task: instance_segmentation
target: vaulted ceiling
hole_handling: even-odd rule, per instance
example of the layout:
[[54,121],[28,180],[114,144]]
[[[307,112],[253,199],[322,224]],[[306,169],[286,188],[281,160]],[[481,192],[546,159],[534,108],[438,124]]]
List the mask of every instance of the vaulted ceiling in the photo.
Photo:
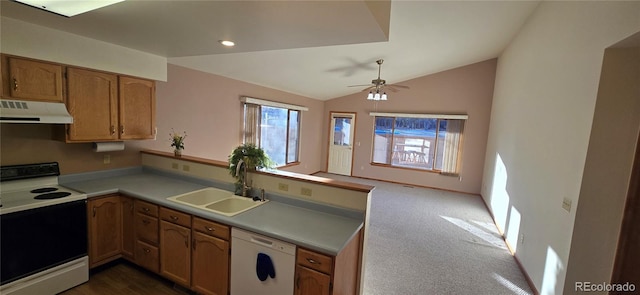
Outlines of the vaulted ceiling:
[[[179,0],[167,1],[129,0],[69,18],[63,17],[10,1],[3,0],[0,7],[2,16],[16,19],[166,57],[171,63],[316,99],[325,100],[357,92],[365,87],[347,87],[356,84],[367,84],[377,77],[376,59],[384,59],[381,76],[390,84],[497,57],[508,44],[540,1],[256,1],[201,1]],[[237,43],[233,48],[224,47],[217,41],[229,39]]]

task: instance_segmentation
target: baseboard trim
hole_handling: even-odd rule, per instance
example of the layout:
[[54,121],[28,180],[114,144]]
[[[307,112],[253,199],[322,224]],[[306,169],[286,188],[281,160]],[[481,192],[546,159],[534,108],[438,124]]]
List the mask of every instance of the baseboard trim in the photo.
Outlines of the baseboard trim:
[[525,278],[529,286],[535,295],[540,295],[540,294],[530,276],[516,255],[514,249],[506,239],[504,230],[498,225],[495,218],[493,213],[490,208],[486,202],[485,198],[481,195],[482,201],[490,215],[500,235],[504,241],[508,249]]

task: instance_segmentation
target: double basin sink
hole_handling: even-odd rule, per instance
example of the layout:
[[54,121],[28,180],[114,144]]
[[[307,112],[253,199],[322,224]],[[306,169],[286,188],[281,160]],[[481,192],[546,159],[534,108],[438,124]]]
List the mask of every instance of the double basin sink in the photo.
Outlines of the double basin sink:
[[227,216],[233,216],[261,205],[269,201],[255,201],[251,198],[238,196],[234,195],[233,192],[210,187],[187,193],[167,198],[167,200],[191,206],[199,209],[203,209],[209,211]]

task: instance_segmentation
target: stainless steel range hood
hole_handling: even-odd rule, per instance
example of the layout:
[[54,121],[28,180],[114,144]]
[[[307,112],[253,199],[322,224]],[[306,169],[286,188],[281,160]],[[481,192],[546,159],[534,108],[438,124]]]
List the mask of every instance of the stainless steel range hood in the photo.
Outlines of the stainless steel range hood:
[[13,100],[0,99],[0,123],[30,123],[53,124],[69,124],[73,123],[73,119],[67,110],[65,105],[62,103],[27,101]]

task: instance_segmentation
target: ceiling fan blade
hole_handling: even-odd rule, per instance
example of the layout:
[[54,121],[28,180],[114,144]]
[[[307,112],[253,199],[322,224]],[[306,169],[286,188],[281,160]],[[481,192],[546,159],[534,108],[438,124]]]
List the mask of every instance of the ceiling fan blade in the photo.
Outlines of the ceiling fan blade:
[[389,84],[385,86],[398,87],[396,88],[410,89],[410,87],[408,86],[396,84]]
[[371,84],[362,84],[360,85],[350,85],[346,87],[358,87],[371,86]]
[[360,91],[362,92],[369,91],[375,88],[375,86],[372,86],[365,88],[362,90]]

